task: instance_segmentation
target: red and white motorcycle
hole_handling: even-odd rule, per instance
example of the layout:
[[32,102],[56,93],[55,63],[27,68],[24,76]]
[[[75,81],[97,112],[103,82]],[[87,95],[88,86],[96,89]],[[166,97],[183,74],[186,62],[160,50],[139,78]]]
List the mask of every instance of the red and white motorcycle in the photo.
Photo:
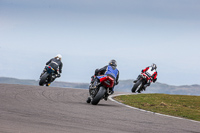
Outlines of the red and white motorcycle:
[[149,73],[141,73],[139,76],[139,78],[135,84],[134,84],[132,88],[132,92],[135,93],[136,92],[141,93],[141,91],[143,91],[146,87],[144,86],[148,83],[146,82],[152,82],[152,79],[150,75],[147,74]]

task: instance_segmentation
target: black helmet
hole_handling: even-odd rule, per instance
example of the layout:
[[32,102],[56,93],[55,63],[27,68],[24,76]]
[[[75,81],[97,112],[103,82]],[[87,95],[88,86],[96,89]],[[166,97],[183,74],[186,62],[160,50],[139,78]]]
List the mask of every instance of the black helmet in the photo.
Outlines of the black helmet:
[[114,59],[110,61],[109,64],[109,65],[114,66],[116,67],[117,65],[117,63]]
[[150,66],[154,69],[157,69],[156,63],[155,65],[154,63]]

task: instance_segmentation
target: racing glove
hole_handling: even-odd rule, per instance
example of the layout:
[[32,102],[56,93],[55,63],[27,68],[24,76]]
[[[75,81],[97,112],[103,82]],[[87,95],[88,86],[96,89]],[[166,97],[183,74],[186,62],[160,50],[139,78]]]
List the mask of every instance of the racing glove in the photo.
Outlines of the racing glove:
[[155,83],[157,81],[157,77],[156,79],[153,79],[153,83]]

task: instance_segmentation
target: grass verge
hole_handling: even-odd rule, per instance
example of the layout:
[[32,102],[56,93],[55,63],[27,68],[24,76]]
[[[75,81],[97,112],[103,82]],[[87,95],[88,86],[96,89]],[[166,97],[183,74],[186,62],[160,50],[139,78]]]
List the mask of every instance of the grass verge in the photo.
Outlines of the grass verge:
[[140,94],[136,95],[123,95],[115,97],[114,98],[115,100],[128,105],[138,108],[154,112],[168,115],[180,117],[194,120],[199,121],[200,121],[200,96],[179,95],[160,94]]

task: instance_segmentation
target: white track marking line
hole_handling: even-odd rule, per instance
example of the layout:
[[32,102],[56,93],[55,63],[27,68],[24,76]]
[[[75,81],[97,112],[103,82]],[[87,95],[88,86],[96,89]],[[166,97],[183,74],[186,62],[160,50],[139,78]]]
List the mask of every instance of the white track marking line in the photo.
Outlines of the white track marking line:
[[133,94],[118,94],[116,95],[112,95],[108,97],[109,99],[110,100],[122,105],[126,107],[130,108],[144,112],[151,113],[157,115],[168,117],[179,119],[187,120],[193,122],[200,123],[199,121],[192,120],[178,117],[167,115],[153,112],[141,109],[127,105],[117,101],[112,98],[117,96],[124,95],[135,95]]

